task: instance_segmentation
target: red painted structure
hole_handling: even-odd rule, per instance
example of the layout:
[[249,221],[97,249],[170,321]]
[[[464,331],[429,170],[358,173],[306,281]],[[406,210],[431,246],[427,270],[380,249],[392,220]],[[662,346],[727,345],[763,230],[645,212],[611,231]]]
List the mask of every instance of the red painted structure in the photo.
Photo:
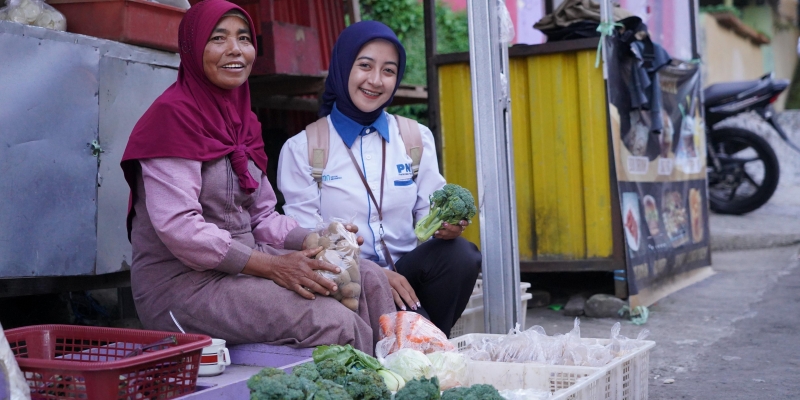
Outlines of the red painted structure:
[[[344,3],[340,0],[230,0],[246,10],[254,20],[256,33],[259,43],[258,56],[251,75],[287,75],[318,76],[328,68],[333,45],[340,32],[345,28],[345,16]],[[192,0],[192,5],[199,0]]]

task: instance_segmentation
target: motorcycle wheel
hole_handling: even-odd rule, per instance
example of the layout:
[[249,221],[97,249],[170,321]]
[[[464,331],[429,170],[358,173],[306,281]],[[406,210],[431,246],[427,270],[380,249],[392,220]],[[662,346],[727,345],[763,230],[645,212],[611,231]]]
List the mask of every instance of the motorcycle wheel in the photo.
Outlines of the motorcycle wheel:
[[710,131],[710,143],[720,162],[721,169],[716,169],[711,155],[708,156],[708,180],[710,209],[716,213],[740,215],[753,211],[765,204],[775,192],[779,181],[780,169],[776,154],[767,141],[755,133],[741,128],[728,127]]

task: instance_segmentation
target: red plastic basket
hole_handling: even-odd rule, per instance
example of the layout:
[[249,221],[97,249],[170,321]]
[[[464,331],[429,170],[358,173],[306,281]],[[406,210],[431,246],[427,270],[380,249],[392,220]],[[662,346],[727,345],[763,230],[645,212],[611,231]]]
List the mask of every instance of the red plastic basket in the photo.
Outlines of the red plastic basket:
[[[31,390],[32,399],[60,399],[67,398],[90,399],[168,399],[194,392],[202,349],[211,344],[211,337],[204,335],[128,329],[61,325],[36,325],[4,331],[10,346]],[[145,350],[142,354],[125,357],[138,348],[158,341],[174,334],[177,339],[177,345]]]

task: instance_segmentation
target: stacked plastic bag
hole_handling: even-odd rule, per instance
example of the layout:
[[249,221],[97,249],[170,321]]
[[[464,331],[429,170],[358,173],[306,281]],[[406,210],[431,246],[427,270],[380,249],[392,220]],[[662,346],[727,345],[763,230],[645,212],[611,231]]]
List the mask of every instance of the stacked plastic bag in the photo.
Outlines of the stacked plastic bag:
[[6,20],[28,25],[32,25],[55,30],[66,31],[66,19],[63,14],[41,0],[7,0],[7,6],[0,9],[0,20]]
[[573,329],[568,333],[562,335],[548,336],[541,326],[534,326],[524,331],[520,331],[518,327],[510,331],[508,335],[498,337],[484,338],[471,344],[464,350],[464,354],[472,360],[523,363],[537,363],[547,365],[557,365],[599,367],[606,365],[614,359],[629,354],[638,348],[637,341],[645,339],[650,332],[646,329],[640,332],[636,340],[620,335],[620,323],[612,325],[610,340],[586,339],[580,339],[580,321],[576,317]]

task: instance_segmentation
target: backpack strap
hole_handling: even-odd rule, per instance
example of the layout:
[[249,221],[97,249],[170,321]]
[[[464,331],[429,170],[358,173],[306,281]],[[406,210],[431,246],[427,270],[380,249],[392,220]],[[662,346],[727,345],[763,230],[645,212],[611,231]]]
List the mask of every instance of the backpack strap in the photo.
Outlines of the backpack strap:
[[[318,187],[321,188],[323,171],[327,163],[329,146],[329,128],[327,118],[323,117],[308,125],[305,130],[307,135],[309,164],[312,168],[312,176]],[[394,115],[397,122],[400,135],[404,143],[407,155],[412,159],[412,171],[414,180],[417,177],[423,149],[421,134],[418,123],[416,121],[400,116]]]
[[417,177],[423,149],[421,134],[418,123],[415,121],[401,116],[395,115],[399,130],[400,135],[405,145],[407,155],[412,159],[412,168],[413,178]]
[[308,151],[309,163],[313,170],[311,174],[319,189],[321,187],[322,175],[324,169],[327,163],[329,143],[329,128],[327,118],[323,117],[312,123],[306,127],[306,132],[308,144]]

